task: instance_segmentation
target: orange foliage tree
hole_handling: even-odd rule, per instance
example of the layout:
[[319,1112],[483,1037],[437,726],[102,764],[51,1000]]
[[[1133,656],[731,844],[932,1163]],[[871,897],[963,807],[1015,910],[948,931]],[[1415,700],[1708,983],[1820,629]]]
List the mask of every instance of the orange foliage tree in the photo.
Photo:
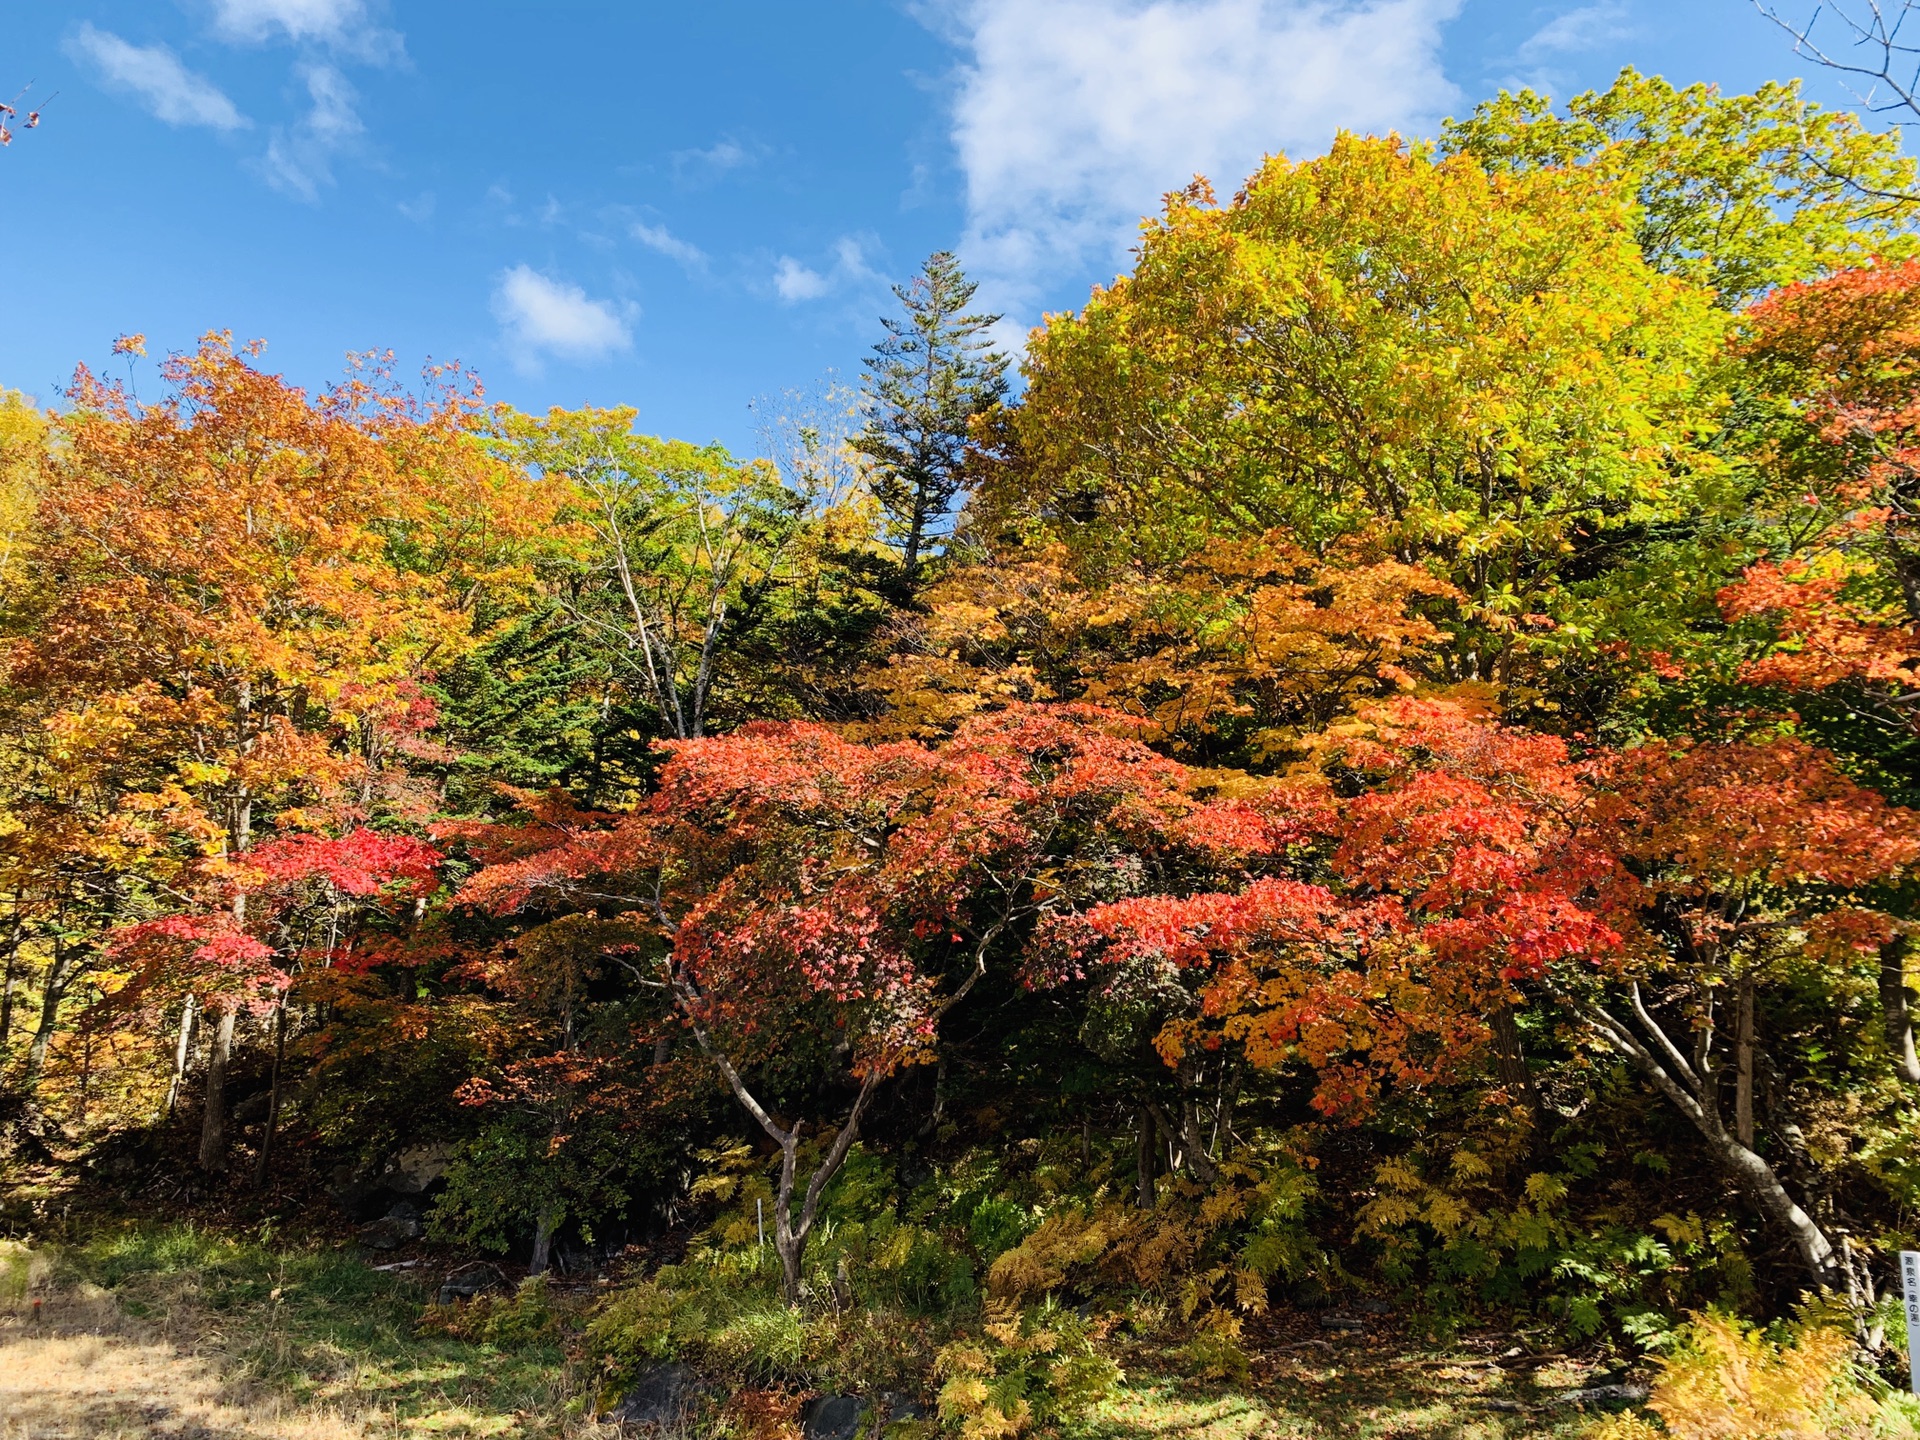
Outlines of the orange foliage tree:
[[[314,398],[261,370],[224,336],[209,336],[196,351],[164,362],[165,399],[143,406],[123,387],[78,371],[35,523],[31,584],[15,597],[17,636],[7,657],[14,734],[25,768],[4,867],[19,923],[51,937],[41,1034],[49,1034],[74,975],[101,958],[110,930],[175,914],[205,914],[217,893],[233,934],[250,933],[249,885],[234,880],[263,823],[287,832],[342,833],[375,818],[417,820],[424,809],[390,761],[420,744],[432,714],[421,685],[471,641],[463,601],[492,576],[508,531],[532,520],[526,487],[469,439],[470,404],[453,377],[426,403],[394,392],[369,368]],[[224,1165],[224,1078],[237,1012],[216,965],[199,991],[219,1017],[209,1068],[201,1163],[214,1170]]]
[[1139,718],[1142,737],[1193,760],[1220,754],[1259,762],[1297,751],[1308,737],[1344,713],[1411,685],[1421,658],[1447,634],[1421,611],[1425,603],[1458,599],[1451,584],[1360,543],[1338,544],[1329,556],[1314,556],[1276,534],[1252,541],[1215,540],[1175,564],[1126,566],[1092,579],[1080,575],[1066,546],[1000,553],[994,563],[959,567],[923,593],[923,612],[899,620],[893,657],[866,677],[889,707],[870,732],[935,736],[966,716],[1012,702],[1087,701]]
[[[1244,829],[1254,880],[1233,890],[1126,898],[1093,908],[1079,922],[1078,952],[1114,965],[1116,985],[1154,968],[1195,992],[1193,1012],[1166,1024],[1157,1043],[1171,1062],[1192,1046],[1238,1045],[1256,1067],[1302,1061],[1318,1073],[1317,1107],[1353,1119],[1367,1112],[1383,1082],[1419,1088],[1457,1078],[1489,1048],[1499,1016],[1530,984],[1552,996],[1579,1028],[1634,1065],[1694,1125],[1715,1162],[1751,1192],[1821,1283],[1852,1281],[1843,1256],[1753,1148],[1751,986],[1788,952],[1840,966],[1872,953],[1900,924],[1871,905],[1872,892],[1920,860],[1920,819],[1847,780],[1823,754],[1801,743],[1661,745],[1576,758],[1562,740],[1489,723],[1454,706],[1407,699],[1327,737],[1320,760],[1343,783],[1287,782],[1244,804],[1261,823]],[[1729,985],[1745,996],[1733,1054],[1740,1077],[1735,1126],[1726,1125],[1719,1082],[1725,1063],[1714,1012]]]
[[1848,683],[1884,697],[1911,722],[1920,640],[1920,259],[1859,269],[1776,291],[1749,310],[1740,351],[1785,410],[1758,459],[1778,475],[1774,554],[1751,567],[1718,597],[1726,619],[1767,621],[1760,651],[1744,663],[1741,677],[1753,683],[1814,691]]

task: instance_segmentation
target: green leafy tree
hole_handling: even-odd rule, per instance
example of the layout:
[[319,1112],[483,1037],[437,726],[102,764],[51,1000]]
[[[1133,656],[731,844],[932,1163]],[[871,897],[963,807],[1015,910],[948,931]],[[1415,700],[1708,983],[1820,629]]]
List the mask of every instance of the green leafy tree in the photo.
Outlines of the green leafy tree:
[[1650,265],[1711,285],[1729,306],[1767,290],[1878,255],[1895,259],[1914,250],[1914,160],[1901,156],[1897,132],[1869,132],[1854,114],[1827,111],[1803,98],[1797,83],[1766,83],[1751,94],[1726,96],[1707,84],[1681,88],[1627,68],[1605,92],[1583,92],[1557,113],[1550,99],[1530,90],[1506,92],[1445,127],[1444,149],[1473,156],[1493,171],[1514,173],[1559,167],[1581,167],[1623,185],[1637,204],[1635,235]]
[[1007,417],[975,503],[982,533],[1066,546],[1077,574],[1096,580],[1132,563],[1174,566],[1218,539],[1276,535],[1317,555],[1362,542],[1457,589],[1452,643],[1437,650],[1432,679],[1536,684],[1555,653],[1590,649],[1603,620],[1619,635],[1616,600],[1631,595],[1638,628],[1654,630],[1681,601],[1710,606],[1710,589],[1610,582],[1633,552],[1620,541],[1724,503],[1725,464],[1709,447],[1725,403],[1714,374],[1728,320],[1707,290],[1648,266],[1632,236],[1632,210],[1602,177],[1570,170],[1493,173],[1468,154],[1443,159],[1390,138],[1341,137],[1326,157],[1298,164],[1274,157],[1227,205],[1196,184],[1144,230],[1138,265],[1076,314],[1054,316],[1029,347],[1027,395]]
[[976,290],[949,251],[930,255],[916,279],[894,289],[905,315],[883,319],[888,334],[865,363],[872,415],[853,447],[872,462],[874,490],[901,537],[903,570],[911,586],[930,539],[950,514],[964,481],[964,462],[972,420],[1000,403],[1007,391],[1007,358],[993,349],[989,333],[1001,316],[967,312]]

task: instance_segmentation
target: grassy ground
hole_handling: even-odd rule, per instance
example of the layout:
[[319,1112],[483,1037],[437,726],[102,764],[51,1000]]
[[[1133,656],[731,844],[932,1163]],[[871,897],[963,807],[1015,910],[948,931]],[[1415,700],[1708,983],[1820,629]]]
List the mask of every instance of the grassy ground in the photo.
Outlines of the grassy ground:
[[[550,1336],[501,1346],[421,1332],[426,1290],[403,1273],[382,1273],[344,1252],[233,1240],[186,1227],[137,1226],[50,1253],[0,1248],[0,1440],[189,1440],[417,1440],[431,1436],[494,1436],[578,1440],[615,1433],[587,1414],[587,1379]],[[1255,1348],[1248,1384],[1193,1387],[1154,1378],[1155,1356],[1130,1355],[1127,1387],[1076,1428],[1072,1440],[1297,1440],[1426,1437],[1448,1440],[1569,1440],[1589,1422],[1575,1410],[1501,1410],[1498,1405],[1530,1405],[1593,1378],[1577,1367],[1529,1372],[1468,1352],[1439,1357],[1344,1340]]]
[[404,1275],[384,1274],[343,1253],[240,1243],[184,1227],[146,1227],[49,1253],[13,1252],[8,1298],[0,1309],[0,1398],[3,1440],[49,1440],[100,1435],[242,1437],[586,1436],[596,1433],[573,1371],[556,1342],[546,1341],[503,1347],[418,1332],[425,1294]]
[[1211,1395],[1170,1383],[1137,1378],[1074,1432],[1073,1440],[1145,1440],[1146,1436],[1199,1440],[1398,1440],[1409,1436],[1441,1440],[1571,1440],[1591,1425],[1592,1417],[1572,1408],[1535,1412],[1501,1412],[1489,1408],[1487,1401],[1505,1399],[1517,1404],[1537,1404],[1551,1394],[1501,1376],[1491,1378],[1478,1370],[1441,1368],[1401,1373],[1372,1363],[1350,1367],[1333,1364],[1322,1369],[1263,1375],[1257,1364],[1253,1384]]

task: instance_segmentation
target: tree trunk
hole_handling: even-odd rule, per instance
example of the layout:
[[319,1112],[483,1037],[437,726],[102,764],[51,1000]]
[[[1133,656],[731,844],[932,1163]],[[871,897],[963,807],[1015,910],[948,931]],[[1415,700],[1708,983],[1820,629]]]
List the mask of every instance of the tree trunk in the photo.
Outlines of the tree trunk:
[[[1147,1102],[1147,1108],[1158,1129],[1167,1139],[1171,1151],[1177,1146],[1179,1156],[1178,1165],[1190,1169],[1195,1177],[1204,1184],[1212,1184],[1218,1173],[1207,1153],[1201,1130],[1198,1107],[1189,1084],[1189,1074],[1183,1073],[1180,1077],[1183,1089],[1177,1122],[1151,1102]],[[1170,1152],[1168,1169],[1170,1174],[1176,1167],[1174,1156]]]
[[1540,1104],[1526,1061],[1512,1005],[1502,1005],[1492,1013],[1489,1024],[1494,1041],[1498,1077],[1513,1103],[1525,1105],[1538,1119]]
[[1144,1210],[1154,1209],[1157,1202],[1155,1180],[1155,1172],[1157,1161],[1156,1138],[1156,1123],[1151,1108],[1143,1105],[1139,1113],[1139,1143],[1137,1159],[1137,1207]]
[[1911,1003],[1911,992],[1906,982],[1905,969],[1907,942],[1903,937],[1881,948],[1880,987],[1887,1049],[1901,1075],[1910,1083],[1920,1084],[1920,1054],[1916,1050]]
[[790,1307],[801,1304],[804,1250],[817,1216],[824,1189],[842,1166],[857,1136],[864,1111],[877,1088],[881,1072],[873,1070],[864,1077],[847,1119],[808,1180],[797,1221],[791,1207],[797,1179],[797,1154],[804,1122],[796,1121],[789,1127],[782,1126],[745,1086],[743,1078],[695,1017],[692,995],[682,992],[680,999],[697,1043],[720,1072],[737,1099],[781,1150],[781,1171],[775,1201],[775,1243],[782,1267],[783,1294]]
[[561,1213],[559,1205],[551,1205],[541,1212],[537,1224],[528,1274],[529,1278],[544,1274],[549,1267],[552,1241]]
[[202,1130],[199,1151],[199,1166],[208,1176],[223,1173],[227,1165],[225,1083],[238,1011],[230,1007],[222,1013],[209,1058]]
[[1755,988],[1751,975],[1743,975],[1738,983],[1736,1032],[1736,1074],[1735,1137],[1741,1146],[1752,1149],[1755,1137],[1753,1100],[1754,1096]]
[[1650,1016],[1635,984],[1629,993],[1634,1016],[1647,1037],[1645,1044],[1625,1024],[1600,1007],[1568,1004],[1580,1021],[1641,1070],[1693,1124],[1721,1169],[1751,1195],[1767,1220],[1790,1239],[1816,1283],[1855,1296],[1835,1247],[1813,1219],[1790,1197],[1769,1162],[1731,1135],[1711,1102],[1712,1077],[1701,1074]]
[[18,900],[16,896],[16,917],[8,945],[4,973],[4,987],[0,989],[0,1067],[4,1067],[8,1055],[13,1029],[13,1011],[19,952],[22,936],[22,924],[18,917]]
[[184,1077],[194,1024],[196,1005],[195,997],[190,994],[183,1005],[173,1068],[165,1098],[155,1125],[166,1123],[173,1113]]
[[53,1036],[56,1032],[60,1007],[80,968],[76,950],[56,939],[43,984],[40,1018],[28,1050],[22,1088],[30,1098],[37,1090]]
[[928,508],[927,484],[925,477],[916,479],[914,504],[903,555],[903,568],[907,585],[911,587],[916,582]]
[[275,1047],[271,1073],[268,1107],[254,1177],[254,1187],[257,1191],[265,1186],[280,1106],[286,1030],[286,1006],[283,998],[276,1008]]

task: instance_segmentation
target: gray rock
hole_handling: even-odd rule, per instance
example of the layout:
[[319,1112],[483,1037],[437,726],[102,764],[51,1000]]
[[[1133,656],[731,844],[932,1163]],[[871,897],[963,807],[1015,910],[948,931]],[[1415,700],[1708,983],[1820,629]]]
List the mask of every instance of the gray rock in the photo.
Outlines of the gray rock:
[[858,1440],[866,1412],[861,1399],[851,1396],[820,1396],[809,1402],[801,1412],[804,1440]]
[[356,1233],[363,1244],[371,1249],[384,1251],[396,1249],[403,1244],[421,1237],[423,1230],[418,1209],[409,1202],[401,1201],[392,1206],[385,1216],[360,1227]]
[[1562,1392],[1535,1403],[1490,1398],[1482,1403],[1489,1409],[1512,1412],[1542,1412],[1559,1408],[1594,1404],[1611,1405],[1630,1405],[1642,1403],[1650,1397],[1650,1389],[1647,1385],[1632,1383],[1610,1383]]
[[445,1176],[450,1168],[454,1147],[444,1141],[414,1146],[399,1152],[388,1160],[377,1181],[380,1186],[402,1195],[419,1195]]
[[1545,1405],[1555,1407],[1594,1404],[1639,1404],[1650,1398],[1650,1387],[1644,1384],[1626,1383],[1608,1383],[1565,1392],[1551,1398]]
[[610,1418],[624,1424],[662,1427],[684,1423],[698,1407],[704,1388],[698,1376],[689,1368],[679,1363],[667,1363],[644,1370]]
[[902,1395],[884,1393],[877,1398],[875,1407],[880,1423],[883,1427],[910,1422],[931,1420],[935,1417],[931,1409],[919,1401]]

